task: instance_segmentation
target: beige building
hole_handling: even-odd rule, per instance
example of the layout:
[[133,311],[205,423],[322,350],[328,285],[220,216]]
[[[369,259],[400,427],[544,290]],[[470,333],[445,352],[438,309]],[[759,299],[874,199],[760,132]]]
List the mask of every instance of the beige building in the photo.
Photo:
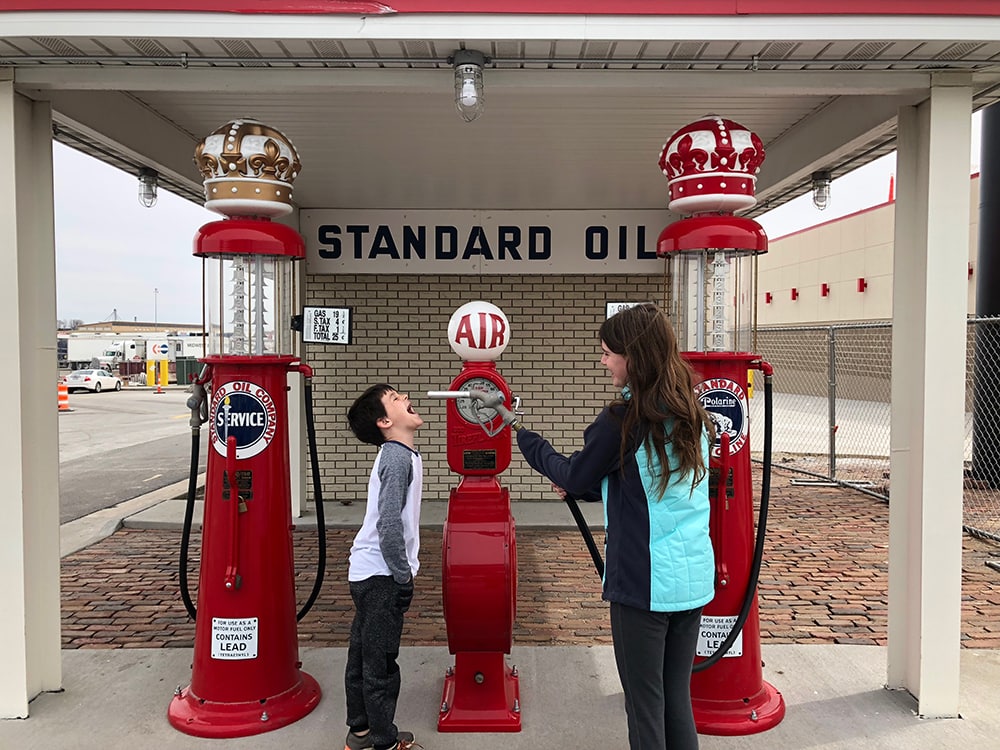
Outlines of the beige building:
[[[864,321],[887,321],[892,319],[892,286],[893,282],[895,202],[890,201],[770,241],[768,253],[759,257],[757,303],[758,323],[759,327],[819,324]],[[974,315],[979,221],[979,174],[974,174],[970,181],[970,214],[968,245],[968,315]],[[965,253],[966,238],[955,244]]]

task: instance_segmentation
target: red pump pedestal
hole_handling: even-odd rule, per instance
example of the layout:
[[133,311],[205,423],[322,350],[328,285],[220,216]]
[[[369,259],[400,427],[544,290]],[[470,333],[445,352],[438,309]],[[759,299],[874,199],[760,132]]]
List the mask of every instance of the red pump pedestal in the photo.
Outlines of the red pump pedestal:
[[473,391],[502,396],[504,404],[511,404],[511,391],[492,360],[508,345],[508,325],[501,309],[477,300],[456,310],[449,326],[449,344],[466,361],[447,392],[432,392],[428,395],[447,398],[447,451],[449,468],[463,478],[451,492],[443,534],[442,565],[443,606],[450,653],[455,655],[455,663],[446,673],[438,721],[439,732],[518,732],[521,728],[518,670],[507,664],[505,656],[511,653],[516,605],[517,574],[515,528],[509,493],[496,479],[509,466],[511,458],[511,431],[497,411],[463,394]]
[[179,691],[169,705],[168,718],[177,730],[200,737],[227,738],[258,734],[291,724],[309,713],[320,701],[321,691],[315,679],[301,671],[298,654],[288,456],[286,376],[295,359],[289,356],[227,357],[208,357],[213,385],[210,442],[206,476],[204,517],[192,678],[189,686]]
[[506,664],[505,655],[510,653],[516,606],[516,555],[515,526],[510,510],[509,492],[500,486],[494,477],[466,476],[451,493],[443,541],[442,579],[443,605],[450,653],[455,654],[455,665],[446,672],[438,726],[440,732],[520,732],[519,682],[516,669]]
[[[716,558],[716,595],[703,610],[696,665],[715,652],[731,631],[747,594],[754,550],[754,520],[747,397],[748,371],[760,363],[760,358],[750,353],[686,352],[684,356],[697,374],[695,390],[700,402],[715,422],[717,439],[711,450],[709,495],[712,506],[710,528]],[[740,636],[723,657],[713,665],[692,675],[691,688],[696,725],[699,733],[714,735],[742,735],[761,732],[776,726],[784,717],[785,705],[781,694],[763,679],[757,595],[754,589],[752,604]]]

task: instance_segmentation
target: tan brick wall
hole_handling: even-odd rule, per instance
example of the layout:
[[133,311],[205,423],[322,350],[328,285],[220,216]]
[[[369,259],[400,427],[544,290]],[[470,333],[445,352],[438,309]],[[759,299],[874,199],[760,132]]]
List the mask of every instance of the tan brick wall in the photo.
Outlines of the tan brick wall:
[[[353,399],[370,384],[383,380],[410,394],[425,422],[418,435],[418,447],[425,461],[424,499],[445,501],[459,478],[448,469],[445,440],[445,402],[425,396],[428,390],[446,390],[462,366],[446,341],[450,315],[463,303],[481,298],[503,309],[511,326],[511,342],[496,364],[515,395],[522,397],[525,425],[546,435],[560,452],[572,452],[582,446],[582,431],[616,393],[600,361],[599,326],[605,316],[605,301],[663,301],[664,283],[660,276],[573,276],[308,275],[306,305],[352,307],[353,342],[350,346],[304,345],[303,360],[314,368],[313,397],[324,500],[363,500],[375,449],[359,442],[346,427],[346,412]],[[553,500],[548,483],[527,467],[515,446],[511,466],[500,478],[514,501]]]

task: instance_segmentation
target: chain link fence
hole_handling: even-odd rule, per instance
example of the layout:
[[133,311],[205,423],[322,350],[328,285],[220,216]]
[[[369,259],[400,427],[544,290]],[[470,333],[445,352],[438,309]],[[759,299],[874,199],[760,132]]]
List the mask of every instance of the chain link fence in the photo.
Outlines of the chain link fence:
[[[796,484],[833,484],[850,487],[888,502],[889,495],[890,411],[892,324],[872,323],[806,327],[776,327],[757,330],[757,352],[774,367],[773,389],[774,409],[772,453],[773,463],[803,474]],[[969,319],[967,334],[965,433],[965,470],[963,524],[969,533],[1000,543],[1000,442],[995,435],[1000,424],[1000,318]],[[751,398],[751,446],[763,445],[763,397]]]

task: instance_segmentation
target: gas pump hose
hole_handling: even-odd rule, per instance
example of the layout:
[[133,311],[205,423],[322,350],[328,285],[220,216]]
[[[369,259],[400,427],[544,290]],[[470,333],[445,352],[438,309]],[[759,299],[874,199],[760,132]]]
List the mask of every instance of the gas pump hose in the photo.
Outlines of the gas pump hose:
[[[756,595],[763,553],[769,504],[771,455],[772,457],[773,393],[772,385],[773,371],[769,364],[761,361],[760,365],[764,375],[764,419],[763,472],[758,520],[754,551],[746,590],[739,614],[728,636],[714,653],[703,661],[693,666],[692,673],[699,672],[712,666],[722,658],[738,637],[748,616]],[[590,553],[599,576],[604,579],[604,563],[591,532],[574,497],[567,494],[565,499]],[[516,415],[500,405],[495,405],[505,420],[515,431],[522,428]]]
[[318,561],[316,577],[312,591],[308,599],[297,615],[297,621],[301,620],[313,605],[321,589],[325,573],[327,545],[326,537],[325,514],[323,503],[320,471],[319,466],[312,398],[311,379],[312,373],[310,368],[307,375],[304,370],[304,393],[307,435],[309,447],[310,463],[313,482],[313,492],[316,509],[318,541]]
[[692,669],[693,673],[703,671],[718,662],[727,652],[736,640],[742,630],[756,597],[760,570],[762,562],[769,506],[770,476],[772,449],[772,438],[773,370],[769,364],[762,361],[760,365],[764,375],[764,409],[763,466],[759,513],[754,552],[743,602],[736,621],[727,637],[715,652],[704,660],[694,665]]
[[190,424],[192,435],[191,458],[188,487],[179,556],[179,582],[181,595],[186,611],[192,620],[196,620],[196,607],[191,598],[187,576],[189,543],[197,488],[197,478],[200,460],[200,426],[208,420],[208,402],[204,384],[207,380],[209,366],[205,365],[198,376],[191,383],[192,394],[185,403],[191,411]]
[[[208,404],[204,386],[206,370],[202,369],[201,375],[192,382],[192,395],[186,403],[192,414],[190,422],[192,432],[191,462],[179,557],[179,580],[182,599],[186,610],[193,621],[197,619],[197,611],[190,595],[187,573],[189,545],[196,496],[200,445],[200,426],[208,420]],[[325,574],[327,545],[325,519],[317,450],[311,386],[311,370],[304,365],[300,365],[304,378],[305,411],[317,522],[318,544],[318,560],[316,576],[310,596],[295,618],[300,621],[308,612],[316,601],[322,586]]]

